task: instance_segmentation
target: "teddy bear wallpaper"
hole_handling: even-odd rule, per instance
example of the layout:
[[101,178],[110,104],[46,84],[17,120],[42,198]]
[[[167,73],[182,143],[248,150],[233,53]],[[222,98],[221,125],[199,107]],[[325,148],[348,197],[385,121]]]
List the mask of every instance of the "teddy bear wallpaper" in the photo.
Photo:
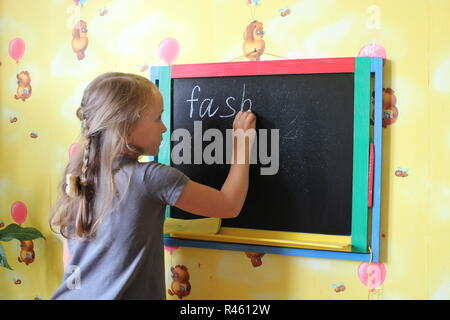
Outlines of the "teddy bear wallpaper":
[[447,29],[450,12],[450,0],[192,0],[164,1],[158,0],[23,0],[0,2],[0,85],[0,299],[49,299],[63,277],[63,238],[49,230],[48,218],[64,168],[80,137],[80,123],[75,114],[85,87],[98,74],[109,71],[131,72],[150,78],[150,66],[199,63],[369,56],[384,57],[383,106],[383,148],[380,263],[375,263],[184,247],[165,247],[165,270],[167,299],[181,300],[200,299],[450,299],[450,253],[448,249],[450,222],[450,172],[447,167],[450,156],[450,128],[448,124],[450,97],[450,46]]

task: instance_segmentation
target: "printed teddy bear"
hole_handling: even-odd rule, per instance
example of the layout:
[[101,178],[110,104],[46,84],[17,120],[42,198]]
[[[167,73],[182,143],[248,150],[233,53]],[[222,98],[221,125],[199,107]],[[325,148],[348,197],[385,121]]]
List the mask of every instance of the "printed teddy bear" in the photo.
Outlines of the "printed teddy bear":
[[34,245],[32,240],[24,240],[23,242],[22,240],[20,245],[21,249],[20,255],[18,258],[19,263],[23,262],[27,265],[32,263],[33,262],[35,258],[35,254],[33,249]]
[[264,255],[264,253],[249,252],[245,252],[246,256],[251,259],[252,266],[254,267],[258,267],[262,265],[262,258]]
[[20,99],[24,101],[30,97],[32,92],[31,82],[31,78],[29,72],[27,71],[23,71],[16,75],[18,84],[17,93],[14,97],[16,100]]
[[75,53],[76,53],[78,60],[81,60],[85,58],[85,50],[87,49],[88,43],[87,31],[88,32],[86,21],[81,20],[80,21],[76,23],[73,29],[72,34],[72,48]]
[[265,41],[262,39],[264,34],[263,27],[262,23],[255,20],[247,26],[243,36],[244,38],[243,48],[244,54],[249,60],[260,60],[260,56],[264,53],[265,47]]
[[183,265],[177,265],[171,268],[172,276],[171,274],[172,280],[171,289],[167,290],[170,296],[176,295],[180,299],[189,295],[191,290],[191,286],[189,282],[189,276],[188,269]]

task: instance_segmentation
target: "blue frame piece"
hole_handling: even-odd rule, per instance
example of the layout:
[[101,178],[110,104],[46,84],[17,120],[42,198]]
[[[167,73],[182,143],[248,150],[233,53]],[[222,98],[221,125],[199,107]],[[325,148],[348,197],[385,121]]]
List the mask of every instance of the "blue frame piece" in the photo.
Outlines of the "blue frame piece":
[[370,253],[361,253],[345,252],[307,249],[282,247],[264,246],[240,244],[234,243],[219,242],[203,241],[178,239],[168,237],[164,239],[164,244],[170,246],[178,246],[199,248],[221,250],[226,250],[248,252],[254,252],[270,254],[278,254],[296,256],[312,257],[321,258],[347,260],[366,261],[370,261]]
[[[374,177],[372,218],[371,227],[372,233],[370,246],[372,253],[343,252],[337,251],[318,250],[280,247],[251,245],[243,244],[220,242],[191,240],[172,238],[168,234],[164,234],[164,244],[170,246],[179,246],[208,249],[250,252],[257,252],[271,254],[277,254],[321,258],[373,262],[379,262],[380,258],[380,220],[381,198],[381,170],[382,148],[382,115],[383,63],[383,58],[379,57],[372,57],[370,72],[374,74],[375,88],[374,123]],[[160,73],[168,66],[160,67],[157,66],[150,69],[150,80],[159,87]],[[171,108],[166,105],[165,110],[168,114],[166,119],[170,119]],[[170,74],[170,69],[164,71]],[[158,162],[158,156],[154,159]]]
[[158,86],[159,84],[159,68],[158,66],[154,66],[150,68],[150,72],[149,77],[150,75],[150,80],[156,85]]
[[380,240],[381,198],[382,150],[382,119],[383,115],[382,110],[383,71],[383,57],[373,57],[371,60],[371,72],[374,73],[375,89],[374,120],[374,179],[373,196],[374,198],[372,210],[372,231],[371,246],[373,258],[372,261],[375,263],[380,261]]

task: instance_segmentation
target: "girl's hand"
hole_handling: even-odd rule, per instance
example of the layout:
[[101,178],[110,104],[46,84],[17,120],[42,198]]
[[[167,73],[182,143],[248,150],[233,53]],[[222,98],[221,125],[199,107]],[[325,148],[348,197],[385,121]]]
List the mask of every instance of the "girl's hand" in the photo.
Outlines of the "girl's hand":
[[249,129],[256,129],[256,115],[252,112],[249,110],[247,111],[239,111],[234,120],[233,125],[233,130],[241,129],[245,131]]
[[247,111],[240,111],[236,116],[233,123],[233,152],[234,150],[232,163],[244,164],[243,163],[249,164],[250,160],[250,153],[255,139],[256,133],[256,117],[254,113],[249,110]]

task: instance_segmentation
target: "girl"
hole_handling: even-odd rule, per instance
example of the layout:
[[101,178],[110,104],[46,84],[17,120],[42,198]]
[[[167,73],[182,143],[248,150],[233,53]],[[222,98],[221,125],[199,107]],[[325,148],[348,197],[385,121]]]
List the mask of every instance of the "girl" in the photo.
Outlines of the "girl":
[[[156,162],[140,163],[136,160],[141,155],[158,155],[163,133],[167,130],[161,119],[163,108],[163,99],[157,87],[147,79],[138,75],[122,73],[105,73],[94,79],[86,88],[76,116],[81,120],[84,149],[78,151],[69,162],[65,171],[65,178],[61,183],[59,197],[51,212],[49,223],[58,227],[65,239],[64,246],[66,271],[62,283],[53,294],[52,299],[165,299],[165,285],[163,239],[163,224],[165,208],[167,204],[198,215],[210,217],[233,218],[240,214],[248,189],[249,167],[248,155],[244,164],[236,164],[237,155],[250,150],[249,145],[243,146],[234,142],[233,157],[235,163],[231,164],[228,176],[220,191],[193,181],[177,169]],[[252,112],[238,112],[233,123],[234,132],[255,131],[256,117]],[[254,134],[247,143],[253,143]]]

